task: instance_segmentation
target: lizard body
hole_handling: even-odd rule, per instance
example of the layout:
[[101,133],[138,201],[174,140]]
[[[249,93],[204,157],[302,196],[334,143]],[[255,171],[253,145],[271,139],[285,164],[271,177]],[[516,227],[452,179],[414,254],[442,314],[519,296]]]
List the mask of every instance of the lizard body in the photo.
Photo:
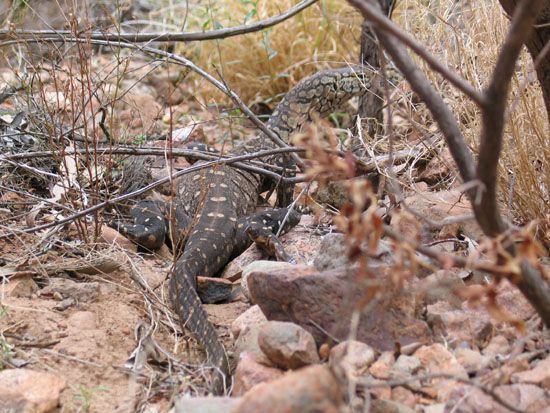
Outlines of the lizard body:
[[[196,276],[213,276],[223,268],[231,258],[237,256],[249,246],[251,241],[247,234],[257,236],[276,232],[287,212],[286,208],[271,210],[250,216],[254,211],[261,193],[276,186],[273,181],[254,173],[224,165],[220,165],[213,168],[200,170],[183,176],[179,179],[175,207],[180,221],[177,226],[186,231],[183,250],[172,271],[170,282],[170,297],[176,312],[185,328],[192,332],[206,351],[210,362],[224,376],[228,374],[228,362],[223,345],[207,315],[196,292]],[[303,80],[285,95],[268,121],[267,126],[287,143],[290,135],[311,119],[314,113],[324,117],[333,112],[352,97],[360,95],[372,87],[370,78],[349,68],[320,71]],[[229,154],[236,155],[255,152],[276,147],[268,138],[262,135],[236,147]],[[288,156],[277,155],[263,158],[264,162],[293,169],[293,163]],[[290,218],[283,230],[287,230],[298,223],[299,215],[291,212]],[[281,206],[287,206],[291,200],[292,185],[284,188],[286,195]]]

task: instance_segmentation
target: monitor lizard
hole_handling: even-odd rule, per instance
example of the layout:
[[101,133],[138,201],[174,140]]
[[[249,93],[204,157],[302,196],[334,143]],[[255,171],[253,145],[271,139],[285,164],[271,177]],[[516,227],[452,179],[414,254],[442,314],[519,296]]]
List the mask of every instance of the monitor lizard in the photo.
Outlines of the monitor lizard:
[[[228,361],[224,347],[202,304],[196,291],[196,276],[215,276],[233,257],[237,256],[252,243],[251,237],[272,239],[289,209],[285,208],[291,200],[293,185],[288,185],[278,192],[283,196],[279,209],[272,209],[254,214],[261,193],[274,187],[274,180],[225,164],[183,175],[177,184],[175,203],[172,214],[177,222],[178,232],[186,233],[183,250],[172,270],[169,286],[171,301],[184,327],[193,333],[199,343],[205,349],[210,363],[220,373],[215,381],[215,391],[223,390],[223,380],[229,373]],[[372,77],[350,68],[321,71],[301,81],[285,95],[267,122],[267,127],[278,135],[284,142],[289,142],[290,135],[296,131],[315,114],[325,117],[336,110],[351,98],[362,94],[373,88]],[[164,222],[161,216],[162,208],[154,201],[145,201],[150,202],[133,213],[136,225],[118,228],[140,244],[149,247],[158,247],[164,236]],[[259,136],[233,149],[228,155],[238,155],[277,147],[266,136]],[[264,162],[293,169],[293,161],[286,155],[263,158]],[[292,211],[283,230],[287,230],[298,223],[300,215]]]

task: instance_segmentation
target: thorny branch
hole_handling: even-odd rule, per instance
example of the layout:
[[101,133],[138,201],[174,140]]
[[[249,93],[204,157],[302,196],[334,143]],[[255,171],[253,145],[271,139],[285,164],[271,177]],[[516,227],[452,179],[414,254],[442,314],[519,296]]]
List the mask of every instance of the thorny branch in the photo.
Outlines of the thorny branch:
[[[423,47],[402,33],[380,10],[379,5],[375,0],[348,0],[371,22],[381,44],[410,83],[412,88],[422,99],[432,114],[444,136],[464,182],[480,181],[482,185],[467,191],[477,220],[484,233],[489,236],[495,236],[503,233],[507,228],[499,213],[496,197],[497,167],[502,141],[506,103],[510,82],[520,49],[529,35],[538,11],[542,4],[542,0],[524,0],[515,10],[511,26],[498,58],[491,83],[480,99],[475,98],[479,92],[470,97],[479,105],[482,112],[483,128],[480,144],[479,161],[477,165],[465,141],[454,116],[441,97],[430,84],[426,77],[414,62],[406,50],[405,45],[410,47],[423,58],[434,68],[432,58]],[[546,325],[550,327],[550,287],[538,271],[525,260],[520,263],[521,275],[514,280],[522,292],[538,312]],[[513,257],[517,254],[511,242],[507,252]],[[477,199],[477,192],[481,189],[481,203]],[[449,80],[447,71],[439,71]],[[463,90],[458,84],[452,83]]]

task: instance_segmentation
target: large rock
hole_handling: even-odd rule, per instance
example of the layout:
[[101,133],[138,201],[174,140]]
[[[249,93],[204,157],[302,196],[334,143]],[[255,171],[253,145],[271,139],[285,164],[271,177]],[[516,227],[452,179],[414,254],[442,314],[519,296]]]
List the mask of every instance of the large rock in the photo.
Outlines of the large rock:
[[53,374],[26,369],[7,369],[0,372],[0,412],[11,412],[34,413],[50,412],[58,406],[60,393],[66,386],[65,380]]
[[260,384],[251,389],[243,398],[241,402],[232,413],[315,413],[319,412],[328,413],[340,413],[344,402],[342,390],[339,383],[329,369],[325,366],[315,365],[288,373],[281,378],[271,382]]
[[[331,342],[333,337],[339,340],[348,339],[350,322],[352,314],[369,293],[369,284],[376,282],[390,287],[392,270],[389,266],[379,265],[370,268],[370,272],[374,275],[374,279],[358,278],[354,272],[343,269],[320,272],[309,266],[296,266],[291,270],[274,270],[267,273],[254,272],[249,275],[248,283],[252,301],[259,306],[269,320],[290,321],[300,325],[312,333],[318,345],[327,342]],[[426,342],[430,340],[430,331],[425,323],[415,318],[416,304],[414,294],[405,290],[392,295],[390,299],[377,301],[364,307],[369,309],[362,314],[357,331],[357,339],[370,345],[377,350],[393,350],[396,341],[404,345],[417,341]]]
[[301,327],[293,323],[287,322],[270,321],[261,326],[258,338],[258,344],[265,355],[277,366],[283,369],[296,369],[307,365],[319,363],[320,361],[315,342],[313,336],[307,331]]

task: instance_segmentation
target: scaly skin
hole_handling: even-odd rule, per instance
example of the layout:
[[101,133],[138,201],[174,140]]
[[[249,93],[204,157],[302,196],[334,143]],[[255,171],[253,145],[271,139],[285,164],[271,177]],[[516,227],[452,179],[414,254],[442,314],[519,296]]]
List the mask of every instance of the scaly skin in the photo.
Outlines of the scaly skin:
[[[247,245],[236,245],[245,224],[242,219],[255,211],[259,194],[274,184],[256,174],[223,165],[184,175],[178,184],[179,188],[176,199],[177,207],[182,209],[192,219],[183,253],[177,261],[170,281],[170,294],[174,307],[184,326],[195,335],[198,341],[206,350],[210,363],[224,375],[228,375],[228,363],[224,348],[200,301],[195,289],[197,276],[213,276],[226,265],[230,258],[237,255]],[[367,91],[372,85],[367,77],[355,73],[348,68],[320,72],[303,80],[286,95],[269,120],[267,126],[285,141],[316,113],[324,117],[335,111],[346,101]],[[260,137],[232,150],[233,154],[248,153],[275,147],[267,137]],[[293,166],[288,158],[279,156],[263,158],[269,163],[287,166]],[[276,229],[274,223],[268,229]]]

